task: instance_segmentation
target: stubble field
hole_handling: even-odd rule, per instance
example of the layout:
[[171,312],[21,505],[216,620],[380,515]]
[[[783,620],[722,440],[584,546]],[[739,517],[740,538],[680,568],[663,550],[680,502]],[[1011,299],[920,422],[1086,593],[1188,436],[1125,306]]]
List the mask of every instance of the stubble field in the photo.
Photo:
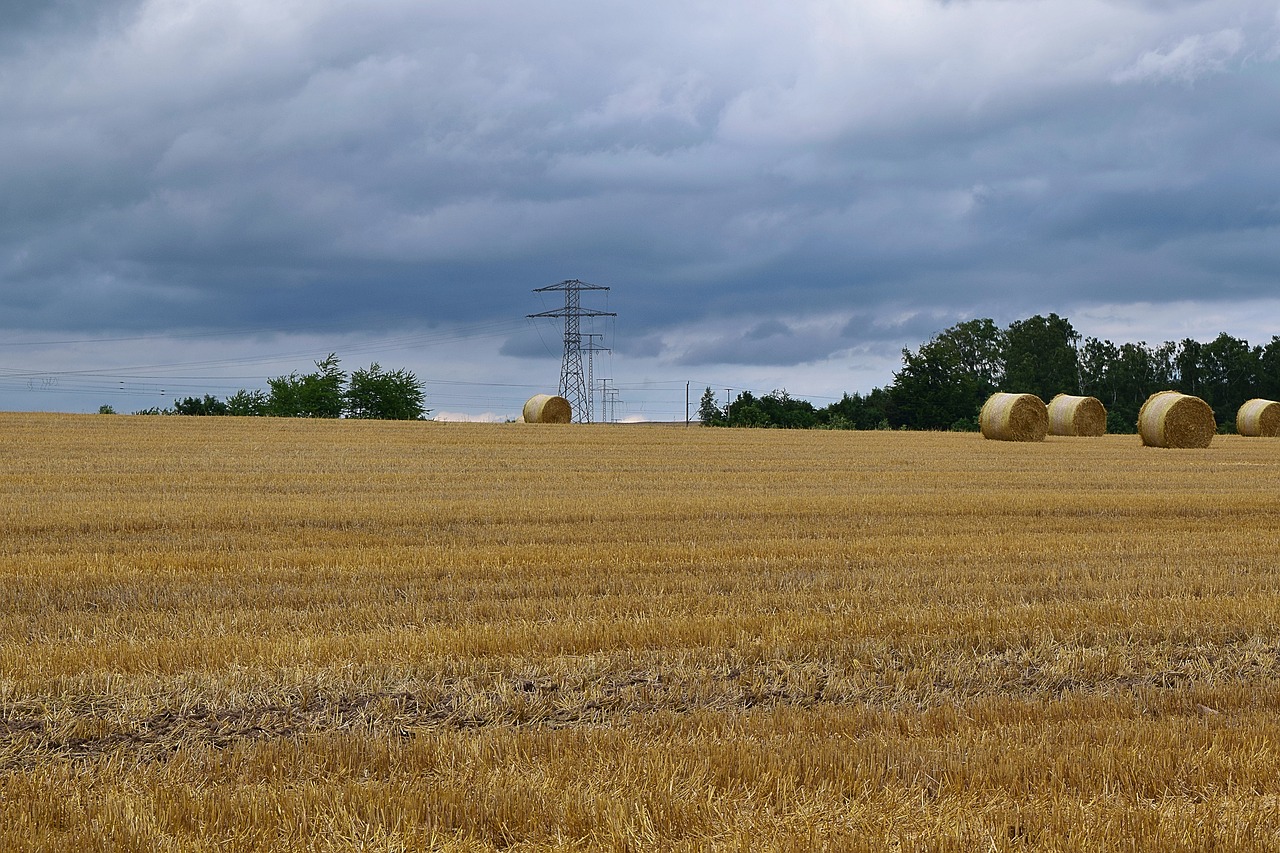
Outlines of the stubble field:
[[7,851],[600,850],[1274,850],[1280,843],[1280,442],[1219,436],[1207,451],[1142,449],[1133,435],[1001,444],[970,434],[798,432],[645,426],[555,426],[0,414],[0,848]]

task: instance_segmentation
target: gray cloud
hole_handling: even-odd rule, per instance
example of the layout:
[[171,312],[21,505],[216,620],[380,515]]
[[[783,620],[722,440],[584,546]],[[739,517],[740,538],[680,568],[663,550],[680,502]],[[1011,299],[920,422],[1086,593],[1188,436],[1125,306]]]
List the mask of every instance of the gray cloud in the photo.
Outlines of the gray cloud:
[[[615,352],[670,365],[819,364],[871,345],[913,344],[964,316],[1007,316],[1103,303],[1207,297],[1209,283],[1235,301],[1271,295],[1280,189],[1276,74],[1280,28],[1274,3],[1257,1],[1111,3],[888,0],[839,6],[815,2],[736,8],[658,1],[632,17],[579,0],[539,4],[382,2],[60,3],[0,5],[10,24],[0,39],[0,151],[0,309],[14,330],[182,331],[261,327],[376,335],[432,323],[472,324],[541,310],[529,290],[572,276],[608,284],[624,335]],[[535,359],[542,347],[524,333],[492,343],[503,356]]]
[[0,43],[20,49],[38,47],[44,37],[60,39],[89,34],[100,28],[117,26],[135,12],[143,0],[0,0],[0,21],[5,22],[0,29]]

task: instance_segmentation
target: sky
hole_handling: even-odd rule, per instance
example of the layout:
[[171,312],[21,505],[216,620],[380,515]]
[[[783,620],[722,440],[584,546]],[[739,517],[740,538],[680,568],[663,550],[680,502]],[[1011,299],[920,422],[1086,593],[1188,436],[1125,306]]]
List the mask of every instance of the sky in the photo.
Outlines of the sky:
[[613,388],[614,406],[594,419],[682,420],[707,386],[724,393],[785,391],[820,404],[891,383],[902,353],[959,321],[988,316],[1002,325],[1037,314],[1066,316],[1082,335],[1117,341],[1210,340],[1222,331],[1262,345],[1280,330],[1280,0],[650,0],[646,2],[454,0],[0,0],[0,411],[131,412],[209,393],[222,398],[338,354],[344,368],[413,369],[439,419],[513,419],[529,396],[558,390],[563,326],[526,316],[563,306],[539,289],[572,278],[610,289],[584,294],[582,307],[617,314],[583,322],[602,350],[591,357],[592,378]]

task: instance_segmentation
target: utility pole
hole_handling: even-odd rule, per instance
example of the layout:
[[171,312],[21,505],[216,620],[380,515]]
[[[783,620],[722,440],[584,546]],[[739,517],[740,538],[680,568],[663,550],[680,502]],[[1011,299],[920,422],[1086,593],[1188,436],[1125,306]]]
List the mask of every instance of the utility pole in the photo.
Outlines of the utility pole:
[[564,308],[528,315],[527,318],[564,318],[563,353],[559,392],[570,404],[574,422],[589,423],[593,420],[593,396],[585,378],[582,356],[583,350],[590,351],[590,347],[583,347],[581,327],[582,317],[616,316],[616,313],[581,308],[581,291],[609,291],[608,287],[589,284],[578,280],[566,280],[558,284],[535,289],[534,293],[560,291],[564,293]]
[[619,399],[619,390],[615,387],[610,387],[611,380],[607,378],[600,379],[602,406],[602,421],[608,423],[616,423],[616,405]]
[[[587,365],[586,386],[588,390],[587,410],[593,415],[587,420],[593,420],[595,411],[594,382],[594,352],[608,352],[608,349],[595,343],[594,339],[604,337],[599,333],[585,333],[581,336],[587,339],[583,349],[587,355]],[[601,421],[607,421],[605,415],[602,395],[601,416]],[[602,379],[602,392],[603,384],[608,380]]]

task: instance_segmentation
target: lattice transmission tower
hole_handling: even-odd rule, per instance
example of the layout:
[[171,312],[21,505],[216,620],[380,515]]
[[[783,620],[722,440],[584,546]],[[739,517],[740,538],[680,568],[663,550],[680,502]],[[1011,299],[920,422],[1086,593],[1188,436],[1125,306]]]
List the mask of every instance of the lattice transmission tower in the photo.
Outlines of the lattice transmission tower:
[[584,351],[597,351],[593,344],[584,345],[581,324],[582,317],[616,316],[617,313],[581,308],[581,295],[582,291],[609,291],[608,287],[590,284],[577,280],[567,280],[557,284],[535,289],[534,293],[564,291],[564,308],[527,315],[528,318],[564,318],[563,353],[559,392],[570,404],[574,422],[592,422],[594,404],[592,390],[584,373],[583,356]]

